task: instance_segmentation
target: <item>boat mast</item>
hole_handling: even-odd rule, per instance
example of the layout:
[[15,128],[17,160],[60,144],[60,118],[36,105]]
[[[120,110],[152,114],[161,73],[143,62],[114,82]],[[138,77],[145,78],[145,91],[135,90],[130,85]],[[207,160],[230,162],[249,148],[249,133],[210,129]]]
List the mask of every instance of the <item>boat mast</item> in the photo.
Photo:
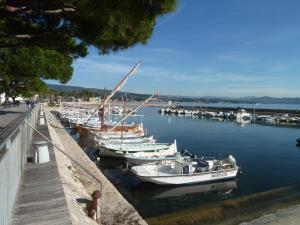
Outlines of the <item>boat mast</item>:
[[158,91],[153,94],[143,102],[139,105],[133,110],[119,121],[117,124],[107,131],[104,133],[109,132],[113,130],[118,126],[130,116],[134,113],[146,103],[151,100],[154,96],[159,96],[159,92]]
[[110,107],[111,103],[111,100],[109,100],[108,105],[108,121],[112,120],[111,119],[111,105]]
[[97,109],[90,115],[86,121],[86,123],[101,109],[102,109],[113,96],[114,94],[122,88],[127,81],[130,75],[134,74],[134,73],[138,68],[141,64],[141,61],[139,61],[126,75],[116,86],[112,92],[110,94]]
[[[101,132],[104,128],[104,115],[105,105],[103,105],[101,113]],[[106,98],[106,90],[104,87],[104,89],[103,102]]]
[[[125,103],[124,96],[122,95],[123,109],[123,119],[125,116]],[[123,132],[124,124],[122,121],[121,134],[121,139],[123,139]]]
[[101,130],[105,129],[104,128],[104,115],[105,105],[103,105],[101,113]]

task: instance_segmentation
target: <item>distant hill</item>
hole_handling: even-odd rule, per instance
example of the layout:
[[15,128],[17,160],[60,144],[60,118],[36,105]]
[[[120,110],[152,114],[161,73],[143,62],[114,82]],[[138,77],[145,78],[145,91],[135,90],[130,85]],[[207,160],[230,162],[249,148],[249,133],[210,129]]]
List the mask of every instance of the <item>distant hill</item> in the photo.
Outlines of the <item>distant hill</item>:
[[[300,104],[300,97],[290,98],[277,98],[265,96],[261,97],[247,96],[238,98],[228,97],[219,97],[207,96],[201,97],[179,96],[167,95],[163,95],[158,99],[166,101],[172,100],[170,101],[187,102],[200,102],[215,103],[219,102],[230,103],[246,103],[253,104],[257,103],[270,104]],[[94,88],[87,88],[75,86],[47,84],[49,88],[59,91],[70,92],[80,92],[84,90],[88,90],[95,93],[100,96],[103,96],[105,90],[108,94],[111,90],[98,89]],[[127,98],[137,100],[141,100],[145,99],[151,95],[147,94],[142,94],[126,92],[117,92],[115,98],[120,98],[122,93],[126,94]]]
[[[93,92],[97,95],[99,96],[103,96],[105,92],[107,96],[107,94],[112,90],[105,89],[107,90],[102,89],[92,88],[88,88],[76,86],[63,85],[47,84],[47,86],[51,89],[58,91],[65,92],[76,92],[78,93],[83,91],[86,90]],[[114,97],[115,98],[120,99],[122,94],[126,94],[126,96],[128,99],[141,100],[145,99],[151,95],[147,94],[143,94],[124,92],[117,92]]]

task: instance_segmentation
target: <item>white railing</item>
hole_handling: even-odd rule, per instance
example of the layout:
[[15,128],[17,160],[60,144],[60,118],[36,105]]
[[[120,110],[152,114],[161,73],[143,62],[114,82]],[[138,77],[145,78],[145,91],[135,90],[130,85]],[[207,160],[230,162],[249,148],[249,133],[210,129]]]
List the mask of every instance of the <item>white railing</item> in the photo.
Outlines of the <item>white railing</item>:
[[31,128],[26,125],[25,121],[31,124],[35,125],[38,117],[39,105],[38,105],[33,109],[23,113],[16,119],[5,128],[5,130],[0,133],[0,225],[10,225],[15,201],[20,184],[22,174],[29,149],[31,145],[31,141],[33,132]]

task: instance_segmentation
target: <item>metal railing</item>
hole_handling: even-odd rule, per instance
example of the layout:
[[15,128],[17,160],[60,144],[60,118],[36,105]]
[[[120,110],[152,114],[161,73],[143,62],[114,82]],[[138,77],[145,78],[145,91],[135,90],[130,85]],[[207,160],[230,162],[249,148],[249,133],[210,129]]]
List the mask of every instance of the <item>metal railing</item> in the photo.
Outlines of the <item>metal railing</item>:
[[33,131],[26,125],[25,121],[31,124],[36,124],[38,117],[39,106],[37,106],[33,109],[23,113],[17,118],[8,125],[5,129],[1,131],[0,136],[0,225],[10,225],[15,201],[20,184],[22,174],[29,149],[30,148]]

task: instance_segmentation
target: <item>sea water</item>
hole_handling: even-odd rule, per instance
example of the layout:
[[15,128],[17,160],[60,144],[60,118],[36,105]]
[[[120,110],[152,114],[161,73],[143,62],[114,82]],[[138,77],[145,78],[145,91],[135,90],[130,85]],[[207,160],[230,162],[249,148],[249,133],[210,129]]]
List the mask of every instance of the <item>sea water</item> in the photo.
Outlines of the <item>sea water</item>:
[[[238,166],[242,168],[243,174],[235,180],[204,184],[174,187],[166,187],[142,182],[131,173],[124,161],[115,159],[108,159],[102,158],[98,164],[100,168],[107,177],[118,189],[123,195],[138,211],[145,218],[152,217],[196,207],[204,207],[229,199],[234,199],[253,194],[288,186],[300,184],[299,170],[300,166],[300,150],[296,145],[296,139],[300,137],[300,129],[293,127],[264,126],[257,124],[239,124],[233,121],[222,121],[170,115],[163,115],[158,113],[158,108],[144,108],[138,113],[146,115],[141,119],[148,135],[153,135],[158,142],[172,142],[176,139],[179,150],[185,149],[200,156],[213,156],[218,158],[231,154],[236,158]],[[138,116],[130,120],[141,120]]]

